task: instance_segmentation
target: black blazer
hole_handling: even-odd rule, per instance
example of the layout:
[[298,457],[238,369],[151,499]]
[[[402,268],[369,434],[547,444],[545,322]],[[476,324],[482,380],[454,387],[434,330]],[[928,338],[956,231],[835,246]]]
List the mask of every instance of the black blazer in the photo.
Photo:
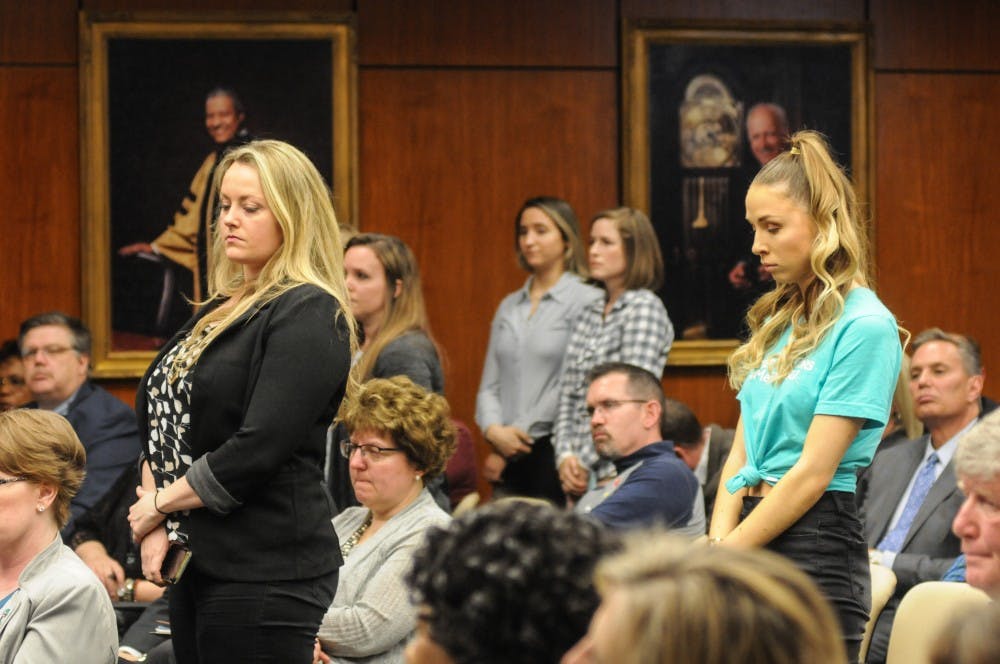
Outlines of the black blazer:
[[[191,565],[216,578],[240,581],[307,579],[336,570],[342,562],[337,538],[331,523],[333,507],[322,476],[326,431],[343,397],[351,361],[346,322],[334,298],[314,285],[299,285],[231,325],[204,350],[191,375],[191,421],[188,436],[194,462],[205,457],[213,483],[231,497],[228,505],[205,499],[207,507],[190,511],[186,526],[193,555]],[[149,441],[146,389],[149,376],[169,349],[181,340],[213,305],[208,305],[185,325],[161,351],[139,386],[136,408],[142,440]]]

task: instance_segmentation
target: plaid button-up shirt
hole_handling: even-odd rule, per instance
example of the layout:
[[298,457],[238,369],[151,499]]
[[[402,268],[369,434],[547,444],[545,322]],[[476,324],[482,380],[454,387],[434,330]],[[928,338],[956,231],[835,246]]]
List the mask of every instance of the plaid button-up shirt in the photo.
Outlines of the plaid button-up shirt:
[[662,374],[674,336],[674,330],[662,301],[650,290],[639,289],[625,291],[614,304],[606,317],[603,312],[606,301],[599,299],[583,310],[567,346],[560,386],[560,397],[554,444],[557,465],[568,456],[575,456],[599,478],[614,474],[614,465],[599,458],[593,446],[585,399],[588,387],[586,380],[588,372],[601,363],[616,361],[632,364],[648,370],[659,378]]

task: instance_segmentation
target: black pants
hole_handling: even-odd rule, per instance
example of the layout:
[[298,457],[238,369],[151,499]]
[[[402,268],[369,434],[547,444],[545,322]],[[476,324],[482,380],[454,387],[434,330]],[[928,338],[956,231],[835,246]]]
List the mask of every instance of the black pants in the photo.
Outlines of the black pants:
[[[831,491],[823,494],[819,501],[796,522],[769,544],[767,548],[790,559],[813,579],[832,605],[839,619],[849,662],[857,662],[864,631],[871,605],[871,583],[866,541],[856,507],[854,493]],[[759,504],[761,497],[744,497],[741,515],[741,521]]]
[[551,436],[535,438],[530,452],[507,460],[507,464],[502,474],[502,485],[497,488],[497,495],[510,496],[525,496],[546,499],[561,507],[565,502],[565,496],[562,490],[554,459],[554,450],[551,443]]
[[242,664],[308,664],[312,661],[313,643],[323,616],[332,602],[337,587],[338,573],[334,572],[320,577],[302,580],[269,582],[235,582],[216,579],[198,571],[191,565],[185,572],[179,583],[171,589],[170,614],[173,648],[178,664],[215,664],[219,662],[238,662]]

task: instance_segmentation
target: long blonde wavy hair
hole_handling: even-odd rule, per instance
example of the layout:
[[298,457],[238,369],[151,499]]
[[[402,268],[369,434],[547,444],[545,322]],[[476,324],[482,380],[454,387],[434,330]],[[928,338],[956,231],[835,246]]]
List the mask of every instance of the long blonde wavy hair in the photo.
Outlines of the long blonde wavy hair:
[[767,352],[791,325],[790,342],[777,354],[770,369],[777,385],[789,375],[796,362],[813,351],[842,314],[847,293],[856,285],[868,287],[871,282],[868,225],[861,215],[854,187],[842,169],[831,157],[829,145],[821,134],[809,130],[798,132],[791,137],[788,150],[768,162],[757,175],[750,186],[771,186],[807,211],[817,231],[811,250],[810,263],[814,279],[803,289],[795,282],[779,284],[770,292],[760,297],[746,314],[750,338],[729,357],[729,383],[738,390],[750,372],[761,365]]
[[[274,140],[258,140],[233,149],[223,156],[217,169],[213,185],[217,192],[225,174],[233,164],[245,164],[257,172],[267,205],[281,229],[283,241],[275,253],[267,260],[256,280],[246,281],[242,265],[228,259],[225,252],[225,232],[215,232],[211,249],[214,267],[209,276],[209,301],[222,298],[231,298],[236,304],[214,309],[199,320],[192,331],[192,337],[198,338],[208,325],[212,327],[197,354],[221,333],[247,312],[255,311],[284,292],[303,284],[312,284],[329,293],[339,304],[338,316],[345,317],[352,356],[357,346],[354,321],[348,306],[343,263],[343,248],[329,192],[322,178],[308,157],[290,144]],[[357,382],[351,379],[348,384],[349,392]],[[331,321],[331,335],[334,331],[335,321]]]
[[[443,360],[442,353],[432,335],[422,290],[419,268],[412,250],[399,237],[375,233],[361,233],[351,238],[345,249],[364,246],[373,252],[384,270],[387,287],[387,294],[382,325],[363,353],[357,365],[357,373],[361,381],[371,378],[377,358],[387,344],[410,331],[422,331],[434,345],[438,353],[439,359]],[[394,295],[397,282],[401,285],[399,295]]]

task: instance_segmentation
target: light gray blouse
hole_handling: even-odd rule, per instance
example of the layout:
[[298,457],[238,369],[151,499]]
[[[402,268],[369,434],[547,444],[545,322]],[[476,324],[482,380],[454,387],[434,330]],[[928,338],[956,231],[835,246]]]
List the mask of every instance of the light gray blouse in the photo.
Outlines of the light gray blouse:
[[18,588],[0,611],[0,664],[65,661],[69,657],[72,661],[99,664],[113,664],[117,659],[116,652],[118,645],[116,620],[108,593],[92,571],[65,545],[57,534],[53,542],[34,558],[20,575]]
[[495,424],[518,427],[534,438],[550,435],[557,413],[560,379],[566,347],[579,315],[586,305],[604,296],[601,290],[584,284],[578,275],[566,272],[549,291],[543,295],[533,316],[529,292],[531,278],[518,290],[503,299],[494,317],[476,404],[476,421],[482,431]]
[[[398,663],[403,661],[403,650],[415,627],[416,611],[410,601],[404,578],[411,566],[414,552],[423,542],[426,530],[432,526],[445,526],[452,518],[438,507],[430,493],[425,488],[413,503],[394,516],[373,535],[353,548],[340,569],[338,587],[333,603],[325,615],[318,631],[318,637],[334,662]],[[369,510],[364,507],[351,507],[334,517],[333,524],[341,542],[347,540],[368,518]]]

